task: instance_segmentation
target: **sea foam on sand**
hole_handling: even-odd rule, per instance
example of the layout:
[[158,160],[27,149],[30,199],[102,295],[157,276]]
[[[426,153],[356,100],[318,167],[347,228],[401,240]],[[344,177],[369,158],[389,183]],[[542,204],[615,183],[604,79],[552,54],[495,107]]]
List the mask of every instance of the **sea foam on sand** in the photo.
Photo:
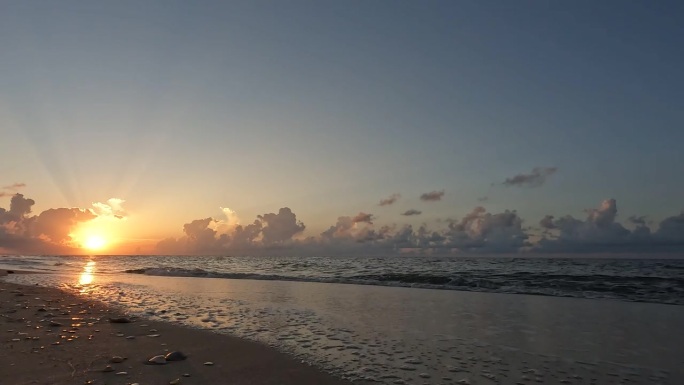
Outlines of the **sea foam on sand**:
[[197,328],[203,328],[263,342],[348,379],[377,381],[390,384],[425,383],[515,384],[520,383],[619,384],[684,384],[681,348],[684,344],[684,335],[680,329],[684,322],[684,307],[667,305],[550,297],[314,283],[125,275],[100,275],[91,286],[79,287],[77,277],[53,275],[9,277],[12,281],[52,286],[65,285],[86,295],[123,308],[138,315]]

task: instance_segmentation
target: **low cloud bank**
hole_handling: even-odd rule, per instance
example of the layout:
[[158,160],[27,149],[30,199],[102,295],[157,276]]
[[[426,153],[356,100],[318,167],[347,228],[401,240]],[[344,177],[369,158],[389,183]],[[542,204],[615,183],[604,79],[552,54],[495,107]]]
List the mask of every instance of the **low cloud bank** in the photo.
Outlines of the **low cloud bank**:
[[[156,252],[160,254],[299,255],[381,255],[406,253],[429,254],[480,253],[486,254],[503,253],[638,253],[657,255],[684,251],[684,212],[666,217],[655,225],[642,216],[631,216],[620,223],[617,202],[613,199],[606,199],[596,208],[586,210],[586,217],[579,219],[569,215],[558,217],[546,215],[538,223],[538,227],[525,226],[523,220],[515,210],[488,212],[483,206],[477,206],[462,218],[443,221],[440,228],[432,228],[424,224],[417,227],[404,224],[379,224],[376,215],[366,212],[338,217],[335,223],[319,234],[305,236],[306,227],[289,207],[283,207],[276,212],[259,215],[250,223],[241,225],[235,212],[228,208],[221,208],[224,218],[208,217],[197,219],[183,225],[183,237],[164,239],[157,244]],[[92,208],[52,208],[35,215],[31,212],[36,202],[20,193],[11,195],[9,209],[0,208],[0,252],[20,254],[73,254],[81,251],[72,236],[74,230],[84,223],[97,219],[119,220],[127,216],[121,199],[111,199],[103,203],[93,203]],[[404,216],[419,215],[420,211],[412,209],[403,212]]]
[[[69,208],[53,208],[43,211],[37,215],[31,215],[35,201],[19,193],[15,193],[11,196],[9,209],[0,207],[0,252],[22,254],[74,254],[82,251],[72,238],[73,231],[81,224],[99,218],[111,217],[120,219],[125,217],[125,212],[121,206],[124,201],[119,199],[113,198],[105,203],[93,203],[93,209]],[[18,183],[4,188],[7,189],[24,187],[26,185]]]
[[[199,219],[184,225],[184,237],[165,239],[158,244],[158,253],[188,254],[207,253],[241,255],[289,254],[306,255],[382,255],[407,253],[432,254],[481,253],[557,253],[668,252],[684,250],[684,213],[666,218],[659,225],[655,231],[648,227],[643,217],[635,217],[628,222],[636,227],[630,230],[616,221],[618,214],[616,200],[608,199],[597,208],[586,210],[588,216],[582,220],[569,216],[557,218],[548,214],[539,223],[539,228],[523,227],[523,220],[514,209],[492,214],[479,205],[461,219],[447,220],[445,228],[431,229],[424,225],[415,228],[410,225],[375,225],[375,215],[363,212],[353,215],[338,217],[335,224],[316,236],[303,237],[304,226],[289,207],[281,208],[278,213],[260,214],[251,225],[235,227],[232,231],[220,233],[213,229],[220,220],[212,218]],[[416,210],[409,210],[403,215],[415,215]]]

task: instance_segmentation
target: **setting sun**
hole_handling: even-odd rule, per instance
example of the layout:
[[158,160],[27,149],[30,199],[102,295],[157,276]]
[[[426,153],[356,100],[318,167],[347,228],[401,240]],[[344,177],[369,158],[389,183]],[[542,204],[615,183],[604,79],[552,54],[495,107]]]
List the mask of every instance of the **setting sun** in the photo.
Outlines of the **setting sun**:
[[89,236],[86,240],[83,245],[83,247],[88,249],[91,250],[99,250],[105,247],[106,243],[107,243],[105,239],[101,236],[95,235],[91,236]]

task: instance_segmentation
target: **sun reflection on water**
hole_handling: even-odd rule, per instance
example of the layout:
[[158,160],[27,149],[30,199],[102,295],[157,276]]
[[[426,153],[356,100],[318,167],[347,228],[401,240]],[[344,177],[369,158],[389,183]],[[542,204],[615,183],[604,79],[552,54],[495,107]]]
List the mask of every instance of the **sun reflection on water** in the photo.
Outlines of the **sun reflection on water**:
[[92,261],[92,260],[87,262],[83,269],[83,271],[80,275],[79,280],[79,285],[88,285],[92,283],[94,279],[94,275],[93,274],[95,270],[95,261]]

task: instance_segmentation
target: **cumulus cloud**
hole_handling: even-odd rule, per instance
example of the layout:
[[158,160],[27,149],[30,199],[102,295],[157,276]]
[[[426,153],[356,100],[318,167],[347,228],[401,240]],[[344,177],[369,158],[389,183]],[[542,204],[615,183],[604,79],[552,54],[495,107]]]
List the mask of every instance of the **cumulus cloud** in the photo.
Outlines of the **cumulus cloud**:
[[381,206],[385,206],[394,204],[401,196],[400,194],[396,193],[394,193],[388,197],[381,200],[380,201],[378,205]]
[[448,246],[462,251],[481,252],[517,252],[521,247],[528,246],[528,235],[522,225],[522,220],[515,211],[507,210],[501,213],[492,214],[487,212],[485,208],[480,206],[475,208],[459,221],[452,221],[446,234]]
[[418,215],[422,214],[422,211],[417,210],[413,209],[409,209],[401,214],[401,215],[406,216],[411,216]]
[[30,213],[31,213],[31,208],[36,202],[32,199],[24,198],[23,194],[17,194],[13,195],[10,202],[10,208],[9,213],[18,217],[22,217]]
[[[258,216],[263,226],[262,231],[263,238],[262,239],[263,244],[267,245],[282,244],[292,239],[295,235],[304,231],[305,225],[296,219],[296,215],[292,212],[290,208],[285,207],[280,209],[278,214],[271,213]],[[372,216],[367,219],[370,220]]]
[[557,167],[535,167],[530,173],[524,174],[518,174],[512,177],[506,179],[502,184],[506,186],[533,187],[538,187],[545,183],[548,178],[557,171]]
[[423,201],[440,201],[444,195],[445,194],[444,190],[439,190],[441,191],[433,191],[421,194],[419,198]]
[[97,215],[99,217],[103,217],[120,219],[124,219],[127,215],[126,211],[123,209],[123,205],[125,202],[125,200],[118,198],[109,198],[106,203],[98,202],[92,203],[93,210]]
[[158,243],[157,250],[164,253],[177,254],[187,253],[194,254],[232,252],[238,251],[250,254],[261,249],[269,250],[274,248],[291,246],[297,236],[305,230],[305,226],[288,207],[283,207],[276,213],[268,213],[257,216],[253,223],[244,226],[239,224],[236,213],[232,210],[227,208],[220,208],[227,218],[217,219],[209,217],[192,221],[183,225],[184,236],[178,239],[172,238],[164,239]]
[[72,231],[81,223],[89,221],[96,218],[96,214],[87,209],[71,208],[58,208],[48,209],[35,216],[30,215],[35,202],[33,199],[25,198],[23,194],[16,193],[11,198],[9,211],[0,207],[0,249],[7,253],[57,253],[74,252],[71,236]]
[[656,231],[648,227],[644,217],[630,217],[627,221],[637,226],[633,230],[629,230],[617,221],[618,211],[616,199],[607,199],[602,202],[598,208],[586,210],[588,216],[583,221],[568,215],[558,218],[548,215],[540,223],[541,227],[550,231],[533,247],[538,251],[576,253],[581,252],[664,252],[684,250],[684,214],[668,217],[661,221]]

